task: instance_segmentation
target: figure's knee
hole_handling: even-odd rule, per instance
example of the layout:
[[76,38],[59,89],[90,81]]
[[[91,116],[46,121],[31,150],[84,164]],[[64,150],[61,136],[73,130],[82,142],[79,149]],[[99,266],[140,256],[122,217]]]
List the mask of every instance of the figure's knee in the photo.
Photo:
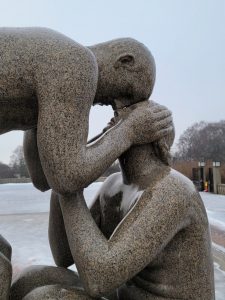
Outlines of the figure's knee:
[[70,270],[62,268],[50,266],[33,266],[24,270],[14,281],[11,288],[10,295],[12,300],[18,300],[22,299],[29,293],[33,290],[39,287],[50,285],[62,284],[66,286],[74,286],[78,281],[78,277],[76,273]]
[[72,287],[65,287],[62,285],[48,285],[50,286],[46,286],[37,288],[29,293],[23,300],[36,300],[51,299],[60,300],[58,299],[65,300],[90,300],[94,298],[92,298],[86,294],[84,290],[79,289]]

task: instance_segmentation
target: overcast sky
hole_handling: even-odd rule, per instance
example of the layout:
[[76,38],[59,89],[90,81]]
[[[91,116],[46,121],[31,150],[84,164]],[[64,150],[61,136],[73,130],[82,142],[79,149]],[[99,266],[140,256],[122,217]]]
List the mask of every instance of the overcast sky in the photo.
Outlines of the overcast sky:
[[[12,27],[43,26],[57,30],[84,45],[90,45],[120,37],[132,37],[144,43],[152,52],[156,60],[157,74],[156,84],[151,98],[160,103],[172,109],[176,131],[176,141],[184,130],[195,122],[202,120],[211,121],[218,121],[225,118],[225,0],[113,0],[109,1],[103,0],[14,0],[0,0],[0,8],[1,14],[0,27]],[[22,144],[22,132],[11,132],[0,137],[0,161],[8,163],[11,154],[18,144]],[[97,134],[105,125],[112,115],[110,108],[104,107],[94,107],[91,112],[90,121],[90,136]]]

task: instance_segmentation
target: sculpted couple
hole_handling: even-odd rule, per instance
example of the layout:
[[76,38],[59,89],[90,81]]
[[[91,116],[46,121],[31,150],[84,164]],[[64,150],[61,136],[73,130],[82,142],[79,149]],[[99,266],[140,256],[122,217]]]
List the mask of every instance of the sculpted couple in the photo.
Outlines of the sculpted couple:
[[[89,47],[85,47],[58,33],[47,29],[33,28],[31,29],[0,29],[1,60],[0,79],[0,133],[18,129],[26,131],[24,141],[25,158],[34,186],[43,191],[52,189],[49,223],[49,239],[52,252],[57,267],[34,266],[25,270],[11,283],[10,245],[1,237],[0,241],[0,299],[82,299],[163,299],[214,299],[214,283],[209,230],[207,216],[201,199],[190,181],[169,167],[169,151],[175,135],[170,112],[164,107],[149,100],[155,82],[155,66],[153,57],[144,45],[132,39],[120,39]],[[87,144],[89,112],[92,104],[112,105],[116,116],[103,133]],[[122,171],[112,175],[106,180],[89,208],[84,201],[83,189],[100,176],[118,157]],[[75,263],[79,276],[66,268]]]

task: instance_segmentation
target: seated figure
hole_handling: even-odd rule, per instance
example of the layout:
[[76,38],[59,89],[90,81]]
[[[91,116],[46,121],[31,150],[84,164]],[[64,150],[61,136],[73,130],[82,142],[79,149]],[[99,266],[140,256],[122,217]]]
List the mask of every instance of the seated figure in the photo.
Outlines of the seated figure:
[[[173,141],[173,135],[169,134],[162,141],[132,147],[119,158],[121,169],[121,173],[112,174],[104,183],[89,210],[86,205],[82,191],[78,191],[76,195],[60,196],[53,192],[51,203],[50,226],[49,231],[52,250],[57,266],[66,267],[75,262],[80,278],[72,279],[76,274],[71,274],[71,284],[52,280],[54,272],[54,266],[51,274],[45,278],[40,285],[32,286],[24,299],[47,299],[51,296],[55,299],[87,299],[105,297],[104,299],[134,300],[145,299],[153,300],[170,299],[193,299],[210,300],[214,299],[214,283],[209,226],[205,209],[200,196],[191,181],[168,165],[169,151]],[[157,107],[150,102],[145,101],[116,111],[117,117],[121,118],[139,105],[153,110]],[[25,272],[14,284],[12,288],[14,294],[20,288],[29,276],[29,272]],[[33,266],[32,272],[40,278],[43,272]],[[123,100],[116,102],[117,108],[119,102],[123,106]]]

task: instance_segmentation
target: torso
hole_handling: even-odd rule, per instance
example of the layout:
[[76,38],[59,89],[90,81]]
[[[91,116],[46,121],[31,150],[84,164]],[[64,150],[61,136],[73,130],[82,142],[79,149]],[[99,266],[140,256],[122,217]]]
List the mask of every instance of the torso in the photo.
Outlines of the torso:
[[[180,185],[179,193],[181,198],[185,197],[188,191],[187,198],[191,199],[193,207],[195,211],[193,222],[175,235],[162,251],[139,273],[127,283],[119,289],[119,299],[152,299],[156,300],[165,299],[193,299],[210,300],[214,299],[212,281],[213,283],[213,271],[211,257],[210,237],[207,218],[204,206],[200,197],[190,181],[176,171],[172,171],[157,183],[157,189],[169,182],[171,187],[175,181],[175,185]],[[138,214],[140,209],[144,209],[141,202],[145,201],[143,196],[148,190],[140,190],[138,186],[126,186],[123,182],[121,174],[117,173],[107,180],[102,189],[100,194],[101,214],[101,229],[104,235],[109,239],[120,222],[125,222],[127,216],[132,208]],[[150,192],[148,201],[152,201]],[[191,298],[194,292],[196,297]],[[168,188],[168,196],[170,193],[170,188]],[[183,297],[178,297],[178,295],[183,295]]]
[[[26,130],[37,126],[38,110],[39,94],[44,88],[48,89],[48,79],[54,80],[55,75],[60,68],[56,63],[65,57],[72,69],[82,63],[79,56],[88,56],[88,52],[86,48],[82,46],[65,36],[52,30],[43,28],[0,28],[0,104],[1,108],[0,113],[0,134],[12,130]],[[62,83],[59,81],[56,87]],[[73,77],[69,79],[73,82]]]

